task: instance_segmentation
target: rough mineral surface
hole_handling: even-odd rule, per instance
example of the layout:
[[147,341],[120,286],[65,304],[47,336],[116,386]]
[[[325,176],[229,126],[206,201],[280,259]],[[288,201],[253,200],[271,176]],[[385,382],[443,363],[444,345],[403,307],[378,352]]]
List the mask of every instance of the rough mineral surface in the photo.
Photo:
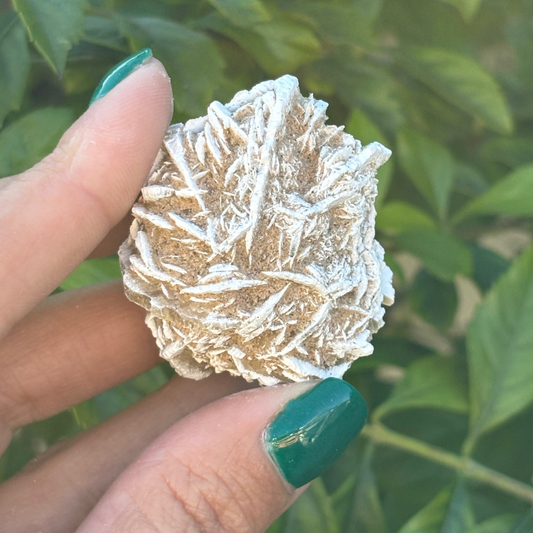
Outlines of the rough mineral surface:
[[227,371],[265,385],[330,376],[341,377],[356,358],[372,353],[371,336],[383,325],[384,305],[393,303],[392,273],[384,262],[384,250],[374,238],[376,171],[389,157],[391,152],[377,142],[364,147],[341,127],[325,125],[327,103],[300,95],[297,78],[285,76],[277,80],[260,83],[251,90],[238,92],[227,106],[213,101],[204,117],[171,126],[151,174],[133,211],[134,219],[129,238],[121,247],[120,254],[127,297],[147,309],[147,320],[162,354],[182,376],[199,379],[215,372]]

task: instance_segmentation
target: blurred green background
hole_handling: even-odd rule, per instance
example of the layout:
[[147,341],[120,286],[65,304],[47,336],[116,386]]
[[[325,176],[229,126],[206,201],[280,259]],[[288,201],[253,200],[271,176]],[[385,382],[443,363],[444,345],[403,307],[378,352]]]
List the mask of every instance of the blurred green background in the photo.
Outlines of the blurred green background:
[[[107,70],[134,50],[149,45],[171,75],[175,99],[175,122],[202,115],[210,100],[228,101],[236,91],[288,72],[298,76],[303,90],[329,102],[330,123],[341,124],[364,143],[378,140],[393,150],[393,158],[379,171],[378,237],[387,250],[387,261],[394,271],[397,302],[387,313],[387,325],[375,338],[375,355],[356,361],[346,376],[364,395],[371,410],[370,421],[357,443],[272,526],[269,533],[525,533],[533,531],[533,251],[530,247],[533,209],[533,3],[529,0],[138,0],[14,0],[0,4],[0,177],[23,171],[50,152],[65,129],[86,109],[92,92]],[[19,429],[0,463],[0,480],[7,478],[53,443],[101,422],[164,384],[173,372],[164,365],[54,417]],[[67,290],[121,276],[116,257],[84,262],[57,290]]]

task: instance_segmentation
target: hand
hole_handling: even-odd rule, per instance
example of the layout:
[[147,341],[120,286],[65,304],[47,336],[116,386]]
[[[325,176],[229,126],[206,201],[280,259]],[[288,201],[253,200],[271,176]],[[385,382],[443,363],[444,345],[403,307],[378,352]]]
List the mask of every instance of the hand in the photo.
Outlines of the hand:
[[[367,409],[357,391],[340,379],[250,390],[244,381],[222,374],[197,382],[177,377],[160,390],[98,426],[50,448],[18,474],[0,486],[0,533],[39,532],[121,532],[192,531],[261,532],[301,494],[307,483],[333,462],[362,427]],[[159,363],[156,345],[144,321],[144,311],[126,300],[120,283],[108,283],[47,297],[84,258],[114,253],[126,236],[130,221],[127,215],[153,163],[172,114],[171,84],[162,65],[153,58],[122,80],[108,78],[112,86],[66,133],[53,153],[27,172],[0,181],[0,338],[0,453],[5,450],[16,427],[49,417],[147,370]]]

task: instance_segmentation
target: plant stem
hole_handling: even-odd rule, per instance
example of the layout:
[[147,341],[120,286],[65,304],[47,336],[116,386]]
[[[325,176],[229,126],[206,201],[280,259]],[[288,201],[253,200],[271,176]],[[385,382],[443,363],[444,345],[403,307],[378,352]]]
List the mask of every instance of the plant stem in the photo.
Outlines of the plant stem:
[[363,429],[362,434],[369,438],[375,443],[400,449],[419,456],[452,469],[469,479],[484,483],[533,504],[533,487],[491,469],[467,457],[462,457],[418,440],[403,435],[393,431],[378,423],[372,423]]

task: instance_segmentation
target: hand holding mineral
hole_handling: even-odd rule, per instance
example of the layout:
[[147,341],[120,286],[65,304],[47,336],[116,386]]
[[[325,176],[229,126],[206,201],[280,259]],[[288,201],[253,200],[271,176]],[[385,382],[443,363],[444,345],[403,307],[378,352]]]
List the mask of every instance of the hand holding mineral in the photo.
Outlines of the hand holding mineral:
[[[128,257],[139,281],[149,267],[153,238],[150,229],[161,223],[179,233],[180,252],[152,257],[169,294],[182,294],[184,299],[212,297],[228,281],[244,289],[269,288],[269,292],[254,294],[244,318],[234,327],[241,339],[255,338],[271,308],[291,314],[289,296],[330,291],[327,301],[339,301],[356,288],[344,284],[347,279],[322,270],[316,261],[305,260],[306,234],[312,224],[321,224],[320,214],[307,217],[299,242],[290,226],[299,223],[297,213],[325,213],[335,202],[321,195],[318,182],[298,195],[297,184],[277,204],[261,191],[262,168],[241,192],[250,198],[250,211],[235,240],[221,241],[200,216],[188,218],[185,209],[163,217],[150,202],[176,198],[196,206],[209,201],[201,182],[188,184],[185,192],[163,180],[145,183],[161,146],[172,114],[170,83],[163,66],[145,49],[114,68],[101,84],[89,109],[66,133],[53,153],[27,172],[0,181],[0,226],[2,286],[0,299],[0,451],[5,451],[19,426],[46,419],[150,369],[159,363],[158,353],[143,310],[126,299],[121,283],[108,283],[48,296],[84,258],[113,253],[127,236],[131,208],[142,187],[142,202],[134,208],[136,254]],[[360,431],[367,415],[365,402],[352,386],[337,378],[253,389],[243,380],[224,372],[198,382],[177,376],[161,389],[103,423],[53,446],[0,486],[0,532],[60,532],[203,531],[261,532],[297,498],[308,482],[325,470]],[[256,277],[238,275],[224,255],[233,251],[236,241],[258,262],[257,241],[269,231],[263,222],[273,217],[275,224],[287,226],[287,248],[282,250],[280,269],[267,263]],[[377,312],[365,327],[378,328],[383,294],[379,280],[382,256],[369,229],[368,242],[350,268],[365,264],[376,274],[368,308]],[[187,246],[204,239],[206,254],[202,281],[187,279],[193,263],[182,256]],[[236,127],[216,103],[209,111],[240,143],[253,134],[243,126]],[[239,203],[232,202],[237,212],[219,219],[230,236],[239,231]],[[275,345],[288,353],[305,344],[287,329],[287,343]],[[382,149],[369,153],[352,143],[350,157],[384,158]],[[350,178],[339,176],[339,207],[354,209],[340,184]],[[319,140],[325,144],[344,137],[326,126]],[[216,152],[204,127],[205,157],[210,164]],[[325,303],[316,296],[315,317],[303,327],[320,322]],[[185,181],[203,172],[187,160],[192,175],[180,174]],[[311,135],[302,138],[302,147],[317,140]],[[279,158],[279,173],[291,174]],[[174,127],[166,142],[181,134]],[[345,266],[349,250],[338,263]],[[230,174],[227,188],[236,187]],[[371,187],[373,176],[361,182]],[[235,167],[236,176],[247,170]],[[221,350],[228,346],[220,336]],[[155,173],[163,164],[158,158]]]

